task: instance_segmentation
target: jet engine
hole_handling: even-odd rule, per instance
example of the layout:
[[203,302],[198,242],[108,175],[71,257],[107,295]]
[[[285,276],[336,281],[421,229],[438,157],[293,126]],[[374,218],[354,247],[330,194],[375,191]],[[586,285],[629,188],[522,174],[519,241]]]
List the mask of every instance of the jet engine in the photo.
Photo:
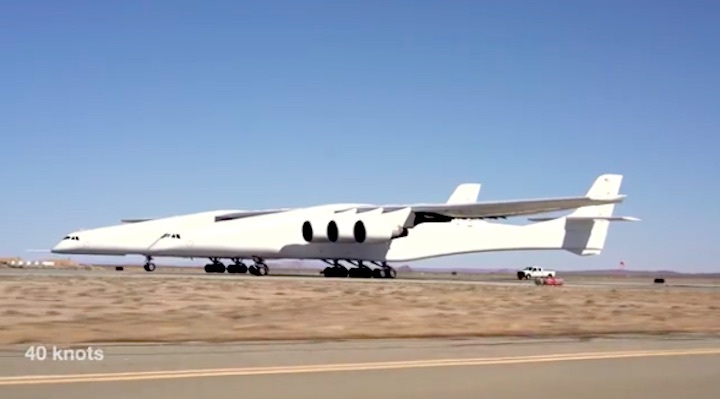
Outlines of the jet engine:
[[410,210],[406,209],[390,213],[383,214],[381,208],[374,212],[367,212],[364,218],[353,212],[339,214],[326,222],[313,223],[309,221],[303,222],[302,231],[304,240],[309,243],[380,243],[387,242],[395,238],[402,237],[409,233],[403,225],[409,214]]
[[320,223],[314,224],[309,221],[305,221],[302,226],[302,232],[303,238],[306,242],[311,243],[326,243],[331,242],[328,236],[326,229],[322,227],[327,226],[327,223]]
[[387,242],[395,238],[401,237],[407,234],[407,229],[400,225],[394,225],[379,218],[375,218],[367,221],[359,220],[353,226],[353,237],[355,242],[360,243],[378,243]]

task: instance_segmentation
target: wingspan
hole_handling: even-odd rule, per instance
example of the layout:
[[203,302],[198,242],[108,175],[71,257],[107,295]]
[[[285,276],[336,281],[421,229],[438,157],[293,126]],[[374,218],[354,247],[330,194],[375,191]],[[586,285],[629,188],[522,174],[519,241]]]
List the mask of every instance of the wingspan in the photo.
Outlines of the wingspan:
[[[381,206],[384,212],[389,212],[400,209],[410,207],[415,214],[422,219],[431,220],[435,219],[462,218],[472,219],[489,218],[501,218],[559,211],[579,208],[588,206],[621,203],[626,196],[619,193],[623,175],[605,174],[597,178],[585,196],[501,201],[454,204],[450,203],[440,204],[422,204]],[[357,211],[364,211],[372,208],[359,207]]]

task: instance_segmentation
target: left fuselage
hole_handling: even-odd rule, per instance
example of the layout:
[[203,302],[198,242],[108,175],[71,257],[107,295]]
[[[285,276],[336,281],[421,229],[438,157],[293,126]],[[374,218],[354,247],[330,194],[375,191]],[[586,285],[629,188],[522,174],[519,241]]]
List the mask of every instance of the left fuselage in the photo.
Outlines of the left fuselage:
[[195,228],[215,223],[215,216],[237,211],[235,210],[218,210],[181,215],[141,222],[116,225],[84,230],[71,233],[53,247],[51,252],[61,254],[102,255],[113,255],[118,256],[137,254],[146,255],[149,248],[165,234],[169,231],[179,232],[185,229]]

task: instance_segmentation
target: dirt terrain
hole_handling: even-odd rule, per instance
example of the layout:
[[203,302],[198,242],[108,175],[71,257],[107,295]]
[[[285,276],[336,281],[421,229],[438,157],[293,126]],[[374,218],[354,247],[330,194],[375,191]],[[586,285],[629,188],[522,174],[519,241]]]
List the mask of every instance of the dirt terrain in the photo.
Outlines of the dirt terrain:
[[618,333],[720,332],[720,290],[695,290],[676,288],[616,288],[538,287],[529,283],[507,286],[404,282],[400,280],[384,282],[347,282],[324,279],[290,280],[270,279],[151,279],[84,276],[38,277],[7,276],[0,283],[0,344],[117,342],[122,341],[225,341],[242,340],[457,336],[576,335]]

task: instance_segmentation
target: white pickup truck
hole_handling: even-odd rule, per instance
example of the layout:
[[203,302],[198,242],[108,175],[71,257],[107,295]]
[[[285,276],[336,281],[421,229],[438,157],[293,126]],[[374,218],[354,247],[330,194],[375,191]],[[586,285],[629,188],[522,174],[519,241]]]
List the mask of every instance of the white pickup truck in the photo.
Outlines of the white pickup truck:
[[533,266],[529,266],[517,272],[517,277],[519,280],[528,279],[548,277],[556,277],[556,272],[552,270],[545,269],[541,267]]

